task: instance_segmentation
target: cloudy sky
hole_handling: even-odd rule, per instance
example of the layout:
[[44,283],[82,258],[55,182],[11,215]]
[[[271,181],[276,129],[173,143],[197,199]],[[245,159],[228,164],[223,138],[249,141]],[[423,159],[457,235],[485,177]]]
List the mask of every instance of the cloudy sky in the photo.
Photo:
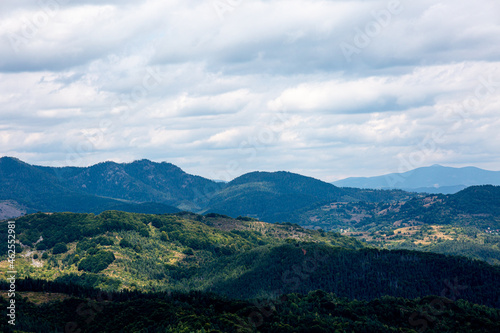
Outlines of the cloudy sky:
[[85,166],[108,160],[127,162],[143,158],[174,163],[188,172],[215,179],[229,180],[252,170],[274,171],[286,170],[330,181],[352,176],[368,176],[401,171],[434,164],[457,166],[471,165],[500,171],[500,2],[496,0],[386,0],[382,1],[286,0],[0,0],[0,153],[34,164],[57,166]]

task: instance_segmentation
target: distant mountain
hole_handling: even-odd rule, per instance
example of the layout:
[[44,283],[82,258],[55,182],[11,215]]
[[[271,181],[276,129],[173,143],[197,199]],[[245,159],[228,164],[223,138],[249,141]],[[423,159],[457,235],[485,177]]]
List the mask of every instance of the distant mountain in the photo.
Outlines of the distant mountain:
[[[85,168],[66,167],[62,168],[55,168],[30,165],[15,158],[3,157],[0,161],[0,201],[4,201],[3,208],[19,206],[23,208],[18,210],[19,214],[40,211],[62,211],[99,213],[111,209],[142,213],[171,213],[178,212],[180,207],[184,205],[191,207],[196,205],[200,200],[208,200],[203,193],[198,193],[200,187],[194,187],[189,185],[200,183],[208,186],[215,183],[200,177],[187,175],[175,166],[163,165],[158,166],[159,169],[166,168],[171,170],[172,177],[163,169],[152,175],[147,175],[146,171],[138,171],[141,167],[145,170],[156,167],[152,162],[146,163],[140,161],[125,165],[108,162]],[[168,186],[171,192],[162,192],[155,189],[165,183],[170,176],[174,184]],[[126,172],[130,171],[131,175]]]
[[41,170],[44,170],[58,178],[61,184],[74,191],[80,191],[85,193],[136,202],[158,202],[178,207],[187,210],[198,210],[204,207],[212,193],[219,190],[224,185],[205,178],[188,174],[175,165],[166,162],[158,163],[147,160],[141,160],[128,163],[103,162],[86,168],[59,168],[37,167]]
[[208,212],[221,213],[236,217],[241,215],[255,217],[272,222],[288,221],[299,210],[325,202],[336,201],[368,201],[373,202],[407,200],[415,195],[395,190],[390,191],[353,189],[341,189],[333,185],[313,178],[287,172],[252,172],[239,177],[228,183],[219,182],[188,174],[176,166],[167,162],[157,163],[147,160],[143,160],[126,163],[105,162],[87,167],[50,167],[30,165],[14,158],[5,157],[0,159],[0,201],[10,201],[1,207],[5,217],[9,217],[39,211],[100,212],[111,209],[133,212],[154,213],[170,213],[182,210],[197,212]]
[[460,168],[446,167],[438,165],[432,165],[434,166],[418,168],[404,173],[393,173],[385,175],[373,177],[353,177],[333,182],[334,185],[341,187],[368,188],[377,189],[401,189],[407,191],[450,194],[455,193],[469,186],[478,185],[500,185],[500,171],[489,171],[474,167],[466,167]]
[[448,195],[438,194],[421,194],[410,199],[393,202],[333,202],[307,207],[307,209],[295,211],[290,221],[311,228],[321,228],[325,230],[331,230],[348,229],[356,231],[375,231],[387,228],[409,227],[428,224],[445,225],[452,225],[464,227],[472,227],[484,230],[489,227],[495,230],[500,229],[500,186],[486,185],[469,187],[457,193]]

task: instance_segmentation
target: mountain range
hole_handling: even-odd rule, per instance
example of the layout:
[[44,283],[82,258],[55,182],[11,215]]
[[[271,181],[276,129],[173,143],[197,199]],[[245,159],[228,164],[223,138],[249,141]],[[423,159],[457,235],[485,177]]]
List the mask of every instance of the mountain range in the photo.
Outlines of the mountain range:
[[467,187],[477,185],[500,185],[500,171],[490,171],[474,167],[465,167],[461,168],[447,167],[439,165],[434,165],[427,167],[423,167],[402,173],[393,173],[380,176],[370,177],[351,177],[333,182],[334,185],[341,187],[368,188],[373,189],[401,189],[406,191],[432,193],[453,194]]
[[[499,187],[470,187],[455,194],[426,194],[393,189],[387,190],[340,187],[312,178],[288,172],[249,172],[227,183],[218,182],[198,176],[190,175],[174,165],[166,162],[158,163],[147,160],[141,160],[130,163],[103,162],[89,167],[50,167],[30,165],[15,158],[3,157],[0,161],[0,218],[8,218],[39,211],[54,212],[100,213],[107,210],[117,210],[140,213],[173,213],[181,211],[189,211],[197,213],[217,213],[234,217],[247,216],[270,222],[292,222],[304,226],[335,230],[342,228],[354,228],[358,230],[367,230],[372,227],[427,223],[431,221],[467,221],[481,228],[489,226],[496,228],[500,218]],[[495,173],[473,168],[452,169],[438,166],[417,169],[413,172],[396,176],[405,181],[406,186],[426,185],[442,178],[441,184],[487,182],[494,183]],[[388,177],[376,177],[380,183]],[[474,201],[482,204],[473,205]]]
[[216,212],[234,216],[243,215],[253,216],[273,222],[286,219],[292,210],[303,209],[312,204],[325,201],[357,201],[361,200],[374,201],[395,200],[414,196],[401,191],[368,191],[360,189],[342,189],[330,184],[313,178],[287,172],[252,172],[237,178],[227,184],[188,174],[176,166],[165,162],[159,163],[143,160],[126,163],[105,162],[87,167],[50,167],[30,165],[15,158],[3,157],[0,161],[0,208],[3,213],[0,217],[7,218],[37,211],[62,211],[99,213],[111,209],[133,212],[154,213],[171,213],[182,210],[197,212]]

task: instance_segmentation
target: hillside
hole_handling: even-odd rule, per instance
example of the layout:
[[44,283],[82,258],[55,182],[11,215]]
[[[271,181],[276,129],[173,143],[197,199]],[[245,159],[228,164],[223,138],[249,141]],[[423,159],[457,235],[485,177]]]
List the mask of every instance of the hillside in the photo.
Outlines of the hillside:
[[500,229],[500,186],[485,185],[470,187],[452,195],[420,195],[407,200],[392,202],[344,202],[334,201],[310,207],[304,210],[296,211],[295,218],[290,221],[309,227],[320,227],[326,230],[352,229],[358,231],[369,231],[373,228],[384,228],[409,227],[424,224],[455,225],[475,227],[484,230],[488,228],[495,230]]
[[[0,200],[9,201],[11,205],[5,206],[12,212],[5,217],[14,217],[19,214],[40,211],[54,212],[63,211],[97,213],[112,209],[133,212],[156,213],[172,213],[181,210],[190,209],[195,210],[205,205],[214,191],[218,190],[222,185],[200,177],[187,174],[177,167],[167,163],[154,163],[146,160],[138,161],[128,164],[119,164],[112,162],[101,163],[87,168],[66,167],[60,168],[33,166],[14,158],[4,157],[0,159]],[[10,208],[17,206],[23,207],[16,212]]]
[[219,184],[204,178],[187,174],[175,165],[166,162],[156,163],[145,159],[128,163],[103,162],[86,168],[56,168],[38,167],[56,176],[64,186],[73,190],[95,195],[137,202],[158,202],[178,207],[182,209],[199,209],[205,205],[207,200],[206,196],[220,188]]
[[353,177],[340,180],[333,182],[334,185],[341,187],[367,188],[374,189],[400,189],[408,191],[449,194],[455,193],[467,187],[477,185],[500,185],[500,171],[490,171],[474,167],[455,168],[436,165],[419,168],[402,173],[393,173],[385,175],[372,177]]
[[332,202],[296,212],[295,218],[290,220],[308,228],[321,228],[325,230],[341,231],[347,235],[354,236],[375,245],[390,248],[415,249],[434,252],[467,256],[471,258],[484,260],[491,263],[500,264],[500,187],[487,185],[470,187],[453,195],[431,195],[416,197],[406,201],[392,203],[360,202]]
[[99,213],[105,210],[120,210],[132,212],[157,213],[169,213],[184,210],[202,213],[210,212],[221,213],[236,217],[240,215],[253,216],[271,222],[280,222],[292,220],[296,210],[328,201],[337,200],[353,202],[357,201],[388,202],[407,200],[416,195],[397,190],[387,191],[364,190],[349,188],[341,189],[335,186],[313,178],[287,172],[254,172],[246,174],[228,183],[217,182],[186,173],[174,165],[165,162],[159,163],[143,160],[126,163],[104,162],[88,167],[53,167],[33,166],[13,158],[5,157],[0,159],[0,197],[5,217],[13,217],[38,211],[57,212],[61,211]]
[[237,178],[227,184],[225,188],[212,198],[209,205],[210,211],[235,216],[242,215],[255,217],[267,221],[273,221],[286,220],[289,212],[308,206],[318,201],[331,200],[339,200],[343,194],[342,190],[324,182],[308,177],[286,172],[277,172],[273,173],[263,172],[253,172]]
[[417,252],[378,250],[356,240],[336,233],[308,230],[292,224],[270,224],[246,218],[233,219],[219,214],[198,215],[186,213],[169,215],[148,215],[109,211],[99,215],[63,213],[30,215],[16,220],[16,228],[21,243],[17,246],[20,256],[16,261],[19,278],[28,277],[109,290],[170,291],[209,291],[232,298],[272,297],[293,292],[306,293],[318,289],[344,297],[369,300],[387,295],[410,298],[446,294],[447,282],[454,280],[463,287],[455,297],[465,299],[475,303],[499,307],[500,268],[464,258]]
[[[62,183],[60,178],[43,168],[33,166],[16,159],[4,157],[0,159],[0,198],[3,202],[1,207],[4,212],[5,218],[16,217],[23,214],[39,211],[46,211],[50,212],[59,211],[88,212],[99,213],[106,210],[114,209],[132,212],[171,213],[180,211],[176,208],[163,203],[146,204],[110,198],[89,194],[69,188]],[[74,171],[75,167],[70,169]]]
[[245,215],[271,222],[281,222],[285,221],[300,222],[295,217],[297,212],[312,206],[328,202],[346,201],[353,202],[359,201],[386,202],[405,200],[416,196],[402,191],[385,191],[350,189],[342,189],[322,181],[309,177],[287,172],[252,172],[237,178],[230,182],[210,200],[208,211],[226,214],[230,216]]

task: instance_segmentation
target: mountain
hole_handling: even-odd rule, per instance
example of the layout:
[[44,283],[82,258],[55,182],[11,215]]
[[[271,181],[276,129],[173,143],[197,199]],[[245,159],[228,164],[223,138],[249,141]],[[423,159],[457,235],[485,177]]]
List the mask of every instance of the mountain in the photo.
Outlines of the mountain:
[[25,212],[44,211],[101,212],[112,209],[134,212],[165,213],[170,213],[182,210],[198,210],[205,207],[211,196],[224,185],[198,176],[189,175],[174,165],[167,163],[156,163],[146,160],[137,161],[126,164],[107,162],[88,167],[55,167],[33,166],[14,158],[4,157],[0,159],[0,200],[11,202],[23,207]]
[[180,210],[222,213],[235,217],[240,215],[257,217],[272,222],[289,221],[298,210],[329,201],[368,201],[373,202],[406,200],[416,195],[397,190],[382,191],[347,188],[343,189],[313,178],[287,172],[252,172],[241,176],[228,183],[218,182],[188,174],[176,166],[165,162],[159,163],[143,160],[126,163],[105,162],[87,167],[55,167],[33,166],[14,158],[5,157],[0,160],[0,206],[6,218],[26,213],[41,211],[62,211],[99,213],[105,210],[122,210],[132,212],[157,213],[170,213]]
[[484,230],[489,227],[496,230],[500,230],[500,186],[484,185],[469,187],[455,194],[448,195],[438,194],[421,195],[405,200],[393,202],[343,202],[333,201],[306,208],[295,212],[295,217],[289,222],[295,222],[307,227],[320,227],[326,230],[351,229],[358,231],[368,231],[378,228],[410,227],[425,224],[451,225],[476,227]]
[[129,163],[104,162],[85,168],[56,168],[38,167],[56,176],[63,185],[73,190],[90,194],[137,202],[159,202],[175,206],[184,209],[196,210],[205,205],[211,193],[220,189],[223,185],[199,176],[194,176],[186,173],[176,166],[167,162],[157,163],[147,160],[140,160]]
[[393,173],[381,176],[371,177],[353,177],[333,182],[334,185],[341,187],[368,188],[377,189],[399,189],[418,192],[451,194],[455,193],[469,186],[478,185],[500,185],[500,171],[490,171],[481,169],[474,167],[466,167],[460,168],[446,167],[438,165],[432,165],[434,166],[418,168],[404,173]]
[[285,221],[298,222],[296,216],[298,211],[306,210],[310,207],[334,201],[351,202],[363,201],[376,202],[388,202],[412,199],[416,195],[398,190],[371,190],[348,188],[340,188],[331,184],[309,177],[283,171],[279,172],[252,172],[239,177],[230,182],[211,199],[206,212],[215,212],[233,216],[249,216],[271,222],[281,222]]
[[320,204],[295,211],[289,220],[304,227],[342,232],[380,247],[407,249],[412,249],[465,256],[486,261],[493,264],[500,264],[500,186],[483,185],[469,187],[455,194],[449,195],[438,194],[422,195],[406,200],[394,202],[332,202]]

